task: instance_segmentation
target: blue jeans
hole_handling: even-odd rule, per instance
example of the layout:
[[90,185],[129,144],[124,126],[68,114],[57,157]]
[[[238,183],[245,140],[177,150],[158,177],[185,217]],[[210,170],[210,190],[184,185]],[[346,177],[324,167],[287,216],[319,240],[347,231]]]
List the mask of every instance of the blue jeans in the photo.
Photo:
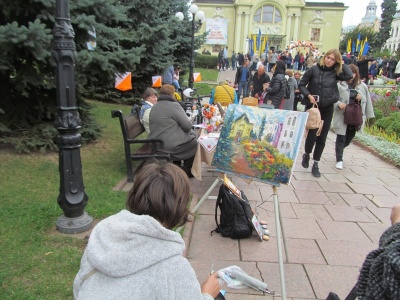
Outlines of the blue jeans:
[[238,98],[239,100],[242,93],[243,91],[243,98],[246,97],[248,97],[248,82],[244,81],[240,81],[242,82],[239,82],[238,87]]
[[178,81],[174,79],[172,83],[176,90],[180,89],[180,86]]

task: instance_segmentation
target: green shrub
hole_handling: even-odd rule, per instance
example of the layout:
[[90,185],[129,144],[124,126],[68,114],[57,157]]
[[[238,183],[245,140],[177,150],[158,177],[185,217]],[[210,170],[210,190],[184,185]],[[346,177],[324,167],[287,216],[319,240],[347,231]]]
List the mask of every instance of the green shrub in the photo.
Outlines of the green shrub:
[[383,117],[383,114],[381,109],[374,107],[373,111],[374,109],[375,118],[375,122]]
[[399,139],[400,135],[400,112],[395,112],[386,117],[384,117],[376,122],[376,124],[379,128],[383,130],[388,134],[395,134]]
[[215,69],[217,68],[218,64],[218,58],[217,56],[209,55],[198,54],[196,57],[195,62],[196,60],[196,67],[200,68]]

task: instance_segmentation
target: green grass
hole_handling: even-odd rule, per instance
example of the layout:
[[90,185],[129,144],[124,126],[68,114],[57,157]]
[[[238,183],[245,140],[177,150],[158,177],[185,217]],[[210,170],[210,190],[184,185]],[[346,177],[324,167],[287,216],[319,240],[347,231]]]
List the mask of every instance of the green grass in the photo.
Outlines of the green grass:
[[[197,89],[198,95],[205,96],[205,95],[209,95],[211,94],[211,90],[217,85],[218,75],[218,71],[219,70],[215,69],[196,68],[194,72],[199,72],[201,73],[202,81],[204,82],[194,83],[194,88]],[[206,83],[203,81],[214,82],[214,84]]]
[[[72,299],[72,284],[79,267],[81,257],[86,244],[83,239],[61,234],[55,230],[55,221],[63,213],[57,203],[57,199],[59,187],[58,153],[20,155],[2,149],[0,153],[0,199],[1,203],[0,218],[1,253],[0,264],[0,293],[2,299]],[[126,193],[113,191],[113,187],[126,176],[126,170],[121,132],[118,119],[112,119],[110,111],[114,109],[120,109],[125,113],[129,113],[130,107],[121,105],[90,102],[93,106],[92,112],[100,124],[104,126],[102,136],[97,142],[81,148],[81,154],[85,191],[89,198],[88,204],[85,210],[95,219],[100,220],[121,210],[125,206]]]

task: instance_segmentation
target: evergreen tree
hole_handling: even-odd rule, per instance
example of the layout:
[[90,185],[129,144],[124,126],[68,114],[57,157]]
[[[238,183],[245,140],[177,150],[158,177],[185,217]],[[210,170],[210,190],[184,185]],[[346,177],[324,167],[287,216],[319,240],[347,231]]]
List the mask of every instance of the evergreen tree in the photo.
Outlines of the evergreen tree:
[[385,44],[390,35],[393,18],[396,12],[397,2],[396,0],[383,0],[381,7],[382,8],[381,21],[379,34],[377,36],[377,44],[380,48],[384,47]]
[[[190,22],[186,15],[184,22],[179,23],[174,16],[177,11],[187,12],[188,6],[186,0],[158,0],[150,1],[128,0],[69,0],[71,21],[74,30],[77,54],[76,61],[76,80],[78,93],[95,88],[106,90],[114,90],[115,73],[132,72],[134,92],[141,94],[146,86],[151,85],[151,75],[161,74],[161,70],[177,61],[183,65],[187,64],[190,51]],[[0,0],[1,9],[0,16],[0,48],[2,52],[0,59],[0,110],[5,112],[0,115],[0,124],[4,124],[11,129],[28,128],[44,122],[51,122],[56,108],[55,79],[55,63],[51,55],[52,30],[54,25],[55,0]],[[88,50],[87,43],[90,38],[87,30],[96,31],[96,47],[94,51]],[[78,96],[78,104],[82,105],[82,99]],[[82,121],[87,124],[84,119],[88,114],[83,114]]]

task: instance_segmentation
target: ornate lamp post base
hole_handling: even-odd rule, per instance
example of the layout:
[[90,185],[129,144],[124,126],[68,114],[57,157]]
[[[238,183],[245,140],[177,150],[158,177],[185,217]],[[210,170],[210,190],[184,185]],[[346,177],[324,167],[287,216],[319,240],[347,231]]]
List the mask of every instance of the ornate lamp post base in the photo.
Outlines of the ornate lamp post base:
[[83,232],[88,230],[92,228],[92,226],[93,218],[85,212],[84,213],[83,215],[79,217],[69,218],[63,215],[58,218],[56,222],[56,226],[59,231],[66,234],[75,234]]

